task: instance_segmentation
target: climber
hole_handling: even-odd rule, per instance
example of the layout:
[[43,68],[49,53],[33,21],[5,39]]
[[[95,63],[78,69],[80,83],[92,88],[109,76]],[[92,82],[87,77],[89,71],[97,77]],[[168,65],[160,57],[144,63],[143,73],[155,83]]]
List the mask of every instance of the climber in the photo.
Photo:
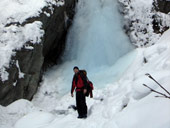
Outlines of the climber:
[[86,98],[85,94],[87,93],[87,85],[88,87],[87,79],[86,75],[81,71],[79,69],[76,65],[73,69],[74,73],[75,73],[73,78],[71,92],[71,96],[73,97],[74,95],[73,94],[75,87],[76,89],[76,104],[78,112],[78,116],[79,114],[78,118],[86,118],[87,116],[87,111]]

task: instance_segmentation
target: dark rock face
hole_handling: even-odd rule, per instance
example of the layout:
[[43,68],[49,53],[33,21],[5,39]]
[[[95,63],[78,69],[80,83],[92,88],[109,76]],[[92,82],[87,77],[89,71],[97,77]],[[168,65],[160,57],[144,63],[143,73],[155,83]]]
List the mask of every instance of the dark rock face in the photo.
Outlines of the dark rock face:
[[[164,21],[162,20],[166,20],[167,19],[162,19],[163,17],[162,18],[158,15],[156,13],[153,17],[153,28],[155,33],[161,33],[161,34],[167,30],[168,28],[169,30],[169,26],[167,26],[162,23]],[[160,12],[166,14],[168,14],[170,11],[170,0],[154,0],[153,7],[154,5],[154,10],[156,10],[156,12]]]
[[[54,15],[55,16],[51,16],[51,18],[46,22],[46,26],[44,26],[45,34],[44,39],[43,50],[43,54],[45,58],[44,60],[43,69],[45,69],[50,66],[56,64],[57,64],[58,60],[62,53],[65,47],[65,41],[67,33],[67,31],[69,28],[72,22],[73,17],[75,12],[74,11],[75,6],[76,4],[76,0],[65,0],[65,5],[62,9],[58,8],[55,10]],[[65,20],[66,18],[67,20],[67,21]]]
[[[35,48],[33,50],[29,50],[24,47],[20,50],[16,51],[16,55],[11,58],[10,67],[11,68],[5,69],[8,71],[9,75],[9,80],[8,80],[4,82],[0,81],[0,104],[5,106],[11,103],[16,100],[23,98],[26,99],[31,100],[36,92],[38,87],[41,80],[43,71],[48,67],[57,63],[59,59],[60,55],[61,56],[65,46],[65,40],[67,33],[67,31],[71,24],[72,18],[73,20],[75,6],[76,4],[76,0],[65,0],[65,5],[60,7],[55,6],[53,12],[50,17],[48,17],[43,13],[42,14],[38,17],[27,19],[27,21],[22,24],[23,26],[28,23],[31,23],[35,21],[40,21],[44,24],[43,25],[42,27],[45,32],[44,36],[42,39],[41,43],[32,45],[29,41],[25,43]],[[50,11],[47,6],[43,10],[43,12],[45,11],[50,13]],[[22,71],[23,75],[24,73],[24,77],[20,77]],[[67,18],[69,20],[66,20],[66,16]]]
[[156,8],[156,10],[167,14],[168,13],[170,12],[170,0],[155,0],[154,4]]

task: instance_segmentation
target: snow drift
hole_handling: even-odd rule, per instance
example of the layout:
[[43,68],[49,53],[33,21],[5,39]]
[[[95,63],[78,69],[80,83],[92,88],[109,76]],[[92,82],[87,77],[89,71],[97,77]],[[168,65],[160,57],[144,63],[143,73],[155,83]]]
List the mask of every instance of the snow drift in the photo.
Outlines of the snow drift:
[[[88,112],[88,118],[85,120],[76,120],[77,112],[67,108],[68,106],[75,103],[74,99],[70,98],[70,94],[67,94],[58,99],[57,98],[57,102],[53,101],[52,99],[46,102],[46,111],[44,108],[45,113],[37,114],[38,109],[37,112],[31,113],[22,118],[15,123],[15,128],[21,128],[25,126],[25,125],[30,126],[33,128],[37,128],[41,126],[43,128],[51,128],[60,127],[69,128],[73,127],[77,128],[81,126],[83,128],[87,127],[112,128],[150,128],[152,127],[157,128],[170,128],[170,116],[169,118],[170,110],[170,104],[169,99],[161,98],[156,98],[153,96],[157,95],[141,85],[144,83],[155,89],[164,93],[162,89],[144,74],[150,72],[166,89],[170,90],[170,86],[169,82],[170,72],[169,73],[170,67],[169,57],[170,51],[170,41],[169,33],[170,35],[170,30],[168,30],[155,45],[145,49],[141,48],[136,49],[137,56],[132,65],[128,69],[126,73],[116,82],[111,84],[103,89],[95,89],[94,94],[94,99],[88,99],[87,102],[89,111]],[[36,122],[30,117],[35,116],[40,120],[44,120],[44,122]],[[53,102],[55,105],[54,109],[47,110],[49,106],[53,105]],[[144,63],[143,60],[145,56],[149,63]],[[43,119],[46,114],[48,118]],[[32,125],[26,121],[33,122]],[[49,95],[45,97],[52,97]],[[8,116],[5,118],[9,118],[9,114]],[[60,111],[62,113],[57,113]],[[103,99],[102,101],[99,99]],[[38,102],[41,103],[41,101]]]
[[[141,84],[144,83],[157,90],[162,91],[155,83],[145,76],[146,73],[150,73],[164,86],[170,91],[169,79],[170,75],[170,56],[169,58],[170,50],[170,30],[167,31],[155,45],[147,48],[139,48],[128,53],[131,49],[127,36],[125,38],[120,24],[117,20],[121,17],[115,13],[114,15],[109,11],[115,8],[111,0],[106,1],[102,0],[94,4],[92,0],[88,3],[85,1],[79,4],[78,9],[87,11],[89,13],[85,15],[79,14],[80,11],[76,14],[84,17],[74,21],[75,22],[86,20],[89,22],[83,26],[78,23],[73,27],[69,36],[68,37],[68,42],[72,40],[73,42],[73,47],[74,51],[69,52],[70,46],[67,47],[68,51],[66,57],[71,57],[71,61],[70,59],[61,65],[54,67],[45,74],[43,83],[38,93],[34,98],[32,102],[21,101],[17,101],[11,105],[15,107],[0,107],[0,112],[1,110],[4,116],[0,116],[0,123],[3,122],[0,126],[3,128],[22,128],[26,126],[33,128],[54,128],[58,127],[67,128],[77,128],[81,126],[83,128],[89,127],[110,128],[152,128],[150,127],[159,128],[170,128],[170,104],[169,99],[155,98],[155,94],[151,92]],[[71,109],[67,106],[75,104],[75,99],[70,97],[69,93],[72,75],[72,68],[75,64],[83,68],[88,69],[88,76],[94,83],[95,88],[94,95],[94,99],[87,99],[88,111],[88,118],[85,120],[76,120],[77,112]],[[124,45],[122,46],[110,40],[114,35],[110,34],[113,29],[121,35]],[[107,23],[114,23],[112,18],[108,18],[111,16],[119,16],[114,19],[118,26],[108,26],[108,24],[103,24],[101,22],[105,21],[104,16],[106,15]],[[115,52],[109,49],[115,45],[119,47],[114,47],[116,52],[117,51],[121,53],[117,56],[110,56]],[[17,106],[23,107],[27,110],[18,112]],[[97,9],[93,12],[91,8],[85,9],[87,3],[91,7]],[[101,29],[105,31],[99,31],[95,23],[99,23]],[[81,34],[83,29],[88,30],[82,34],[87,35],[85,39]],[[90,15],[94,15],[94,19],[88,20]],[[91,48],[90,41],[96,46]],[[96,34],[94,40],[91,36],[91,34]],[[104,41],[108,42],[103,45],[100,44]],[[80,43],[87,40],[87,47],[85,43]],[[82,47],[87,50],[81,52]],[[72,35],[72,31],[76,33],[76,35]],[[147,61],[147,63],[144,62],[144,57]],[[28,105],[28,109],[24,106]],[[115,40],[120,43],[120,40]],[[87,55],[92,54],[92,57]],[[123,51],[126,46],[125,52]],[[105,25],[104,29],[102,25]],[[108,32],[108,35],[104,35]],[[88,40],[92,38],[92,41]],[[87,64],[84,62],[90,62]],[[6,120],[4,125],[4,119]],[[103,63],[102,59],[105,60]],[[104,15],[99,15],[100,13]],[[85,60],[82,59],[83,56]]]

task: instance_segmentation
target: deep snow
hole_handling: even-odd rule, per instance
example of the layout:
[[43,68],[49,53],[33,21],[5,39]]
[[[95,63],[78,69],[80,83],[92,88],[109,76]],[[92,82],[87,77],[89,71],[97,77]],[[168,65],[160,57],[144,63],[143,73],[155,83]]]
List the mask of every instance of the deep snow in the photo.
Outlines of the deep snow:
[[[109,64],[103,63],[103,65],[98,65],[96,69],[91,70],[85,65],[80,65],[81,68],[87,68],[89,78],[94,82],[95,89],[94,91],[94,99],[87,98],[88,110],[88,118],[85,120],[77,120],[77,112],[71,109],[67,106],[75,104],[75,98],[71,98],[70,93],[72,74],[73,76],[72,68],[75,64],[76,60],[66,62],[62,65],[55,67],[47,72],[44,77],[44,80],[41,87],[32,102],[25,100],[19,100],[6,107],[0,106],[0,128],[47,128],[54,128],[58,127],[73,128],[84,127],[97,128],[95,127],[104,128],[170,128],[170,99],[158,98],[153,97],[157,94],[152,93],[146,88],[141,85],[144,83],[157,90],[162,91],[154,82],[145,76],[145,73],[150,73],[164,86],[170,91],[170,84],[169,80],[170,74],[170,56],[169,58],[170,50],[170,30],[168,30],[155,45],[147,48],[139,48],[134,50],[117,60],[115,64]],[[144,56],[148,62],[144,64]],[[93,56],[97,59],[98,56]],[[103,0],[100,1],[108,3]]]
[[[170,74],[170,56],[169,58],[170,50],[170,30],[167,30],[161,38],[156,45],[146,48],[140,48],[136,49],[137,55],[128,70],[123,74],[119,80],[109,85],[103,89],[95,89],[94,94],[94,99],[87,98],[87,102],[89,111],[87,120],[80,120],[76,119],[77,115],[77,112],[68,108],[69,105],[75,104],[75,99],[70,97],[69,93],[53,101],[52,96],[48,95],[44,95],[39,103],[43,102],[43,98],[49,97],[49,101],[44,104],[44,109],[37,108],[34,102],[30,102],[25,100],[21,100],[17,101],[5,108],[0,107],[1,117],[0,115],[1,128],[12,128],[11,126],[15,124],[15,128],[25,128],[29,127],[34,128],[53,128],[58,127],[69,128],[73,127],[77,128],[81,126],[82,128],[86,127],[97,128],[95,127],[104,128],[166,128],[170,128],[170,103],[169,99],[161,98],[157,98],[153,97],[157,94],[151,92],[141,84],[145,83],[158,91],[165,92],[159,87],[150,79],[144,73],[150,73],[166,88],[170,91],[170,84],[169,80]],[[149,63],[143,63],[143,59],[145,56]],[[125,104],[128,106],[124,108]],[[103,98],[103,101],[99,100]],[[54,106],[51,108],[49,106]],[[22,118],[18,120],[21,116]],[[50,108],[48,111],[48,107]]]

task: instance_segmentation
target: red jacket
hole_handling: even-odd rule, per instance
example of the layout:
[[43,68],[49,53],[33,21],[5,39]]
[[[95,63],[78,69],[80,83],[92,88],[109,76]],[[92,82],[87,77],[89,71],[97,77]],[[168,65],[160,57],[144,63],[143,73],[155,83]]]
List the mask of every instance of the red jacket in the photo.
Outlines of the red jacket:
[[79,73],[74,75],[72,83],[72,86],[71,93],[73,93],[76,87],[76,93],[78,91],[82,91],[83,89],[87,89],[87,85],[89,84],[90,85],[92,89],[90,92],[90,97],[93,97],[92,91],[93,90],[93,86],[92,82],[88,81],[87,77],[82,73],[80,71]]
[[84,83],[79,73],[76,77],[75,75],[72,82],[72,86],[71,93],[73,93],[75,88],[76,88],[76,91],[81,91],[82,88],[83,90],[84,84]]

